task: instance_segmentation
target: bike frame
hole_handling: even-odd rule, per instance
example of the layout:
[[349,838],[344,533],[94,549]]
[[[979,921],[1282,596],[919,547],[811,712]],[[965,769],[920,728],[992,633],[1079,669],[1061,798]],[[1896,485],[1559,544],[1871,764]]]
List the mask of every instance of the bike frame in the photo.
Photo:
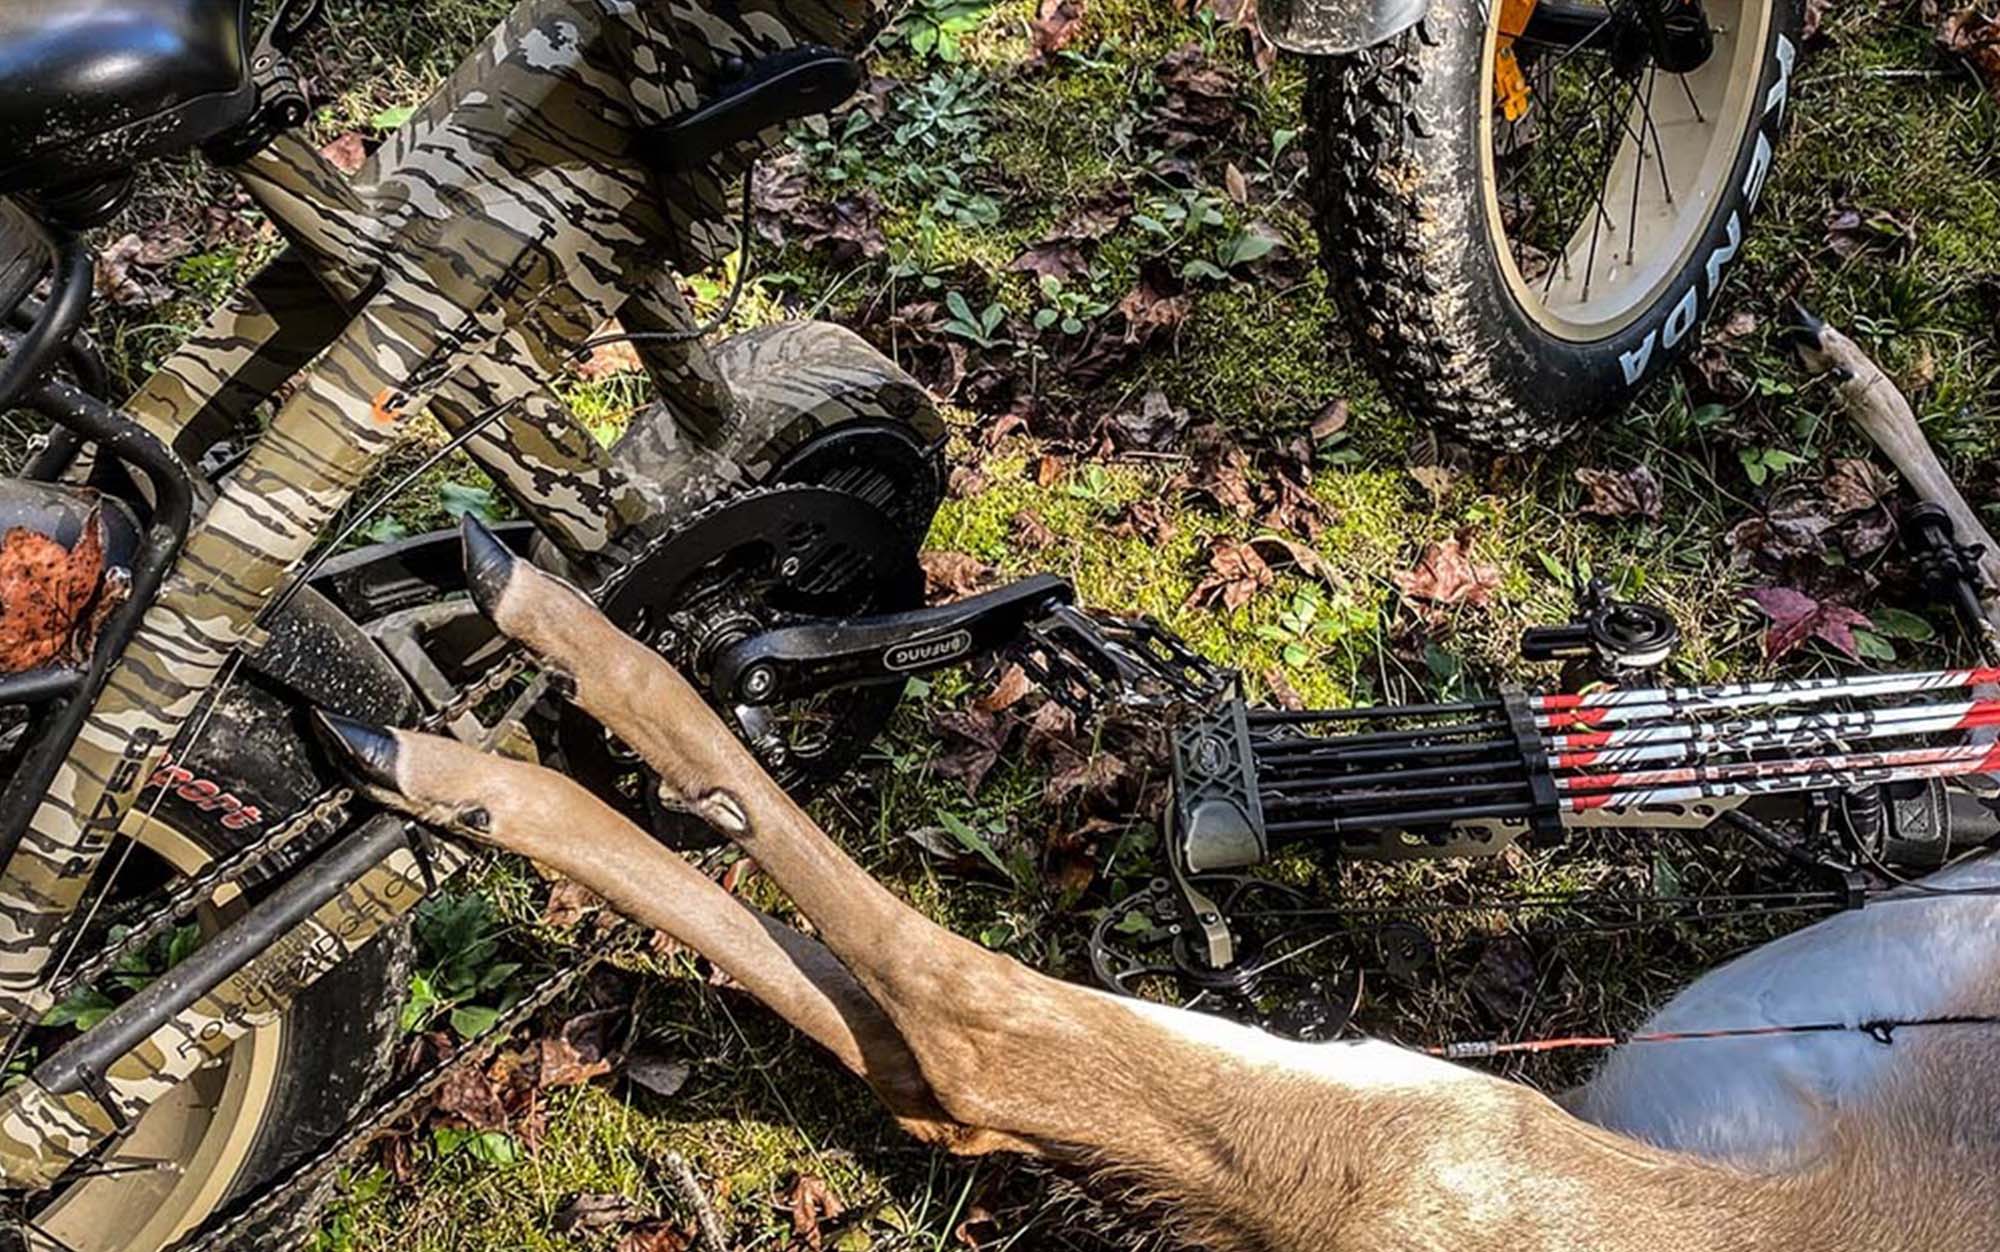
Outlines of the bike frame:
[[[455,436],[584,581],[630,558],[654,520],[757,469],[722,451],[754,447],[771,456],[831,419],[869,416],[867,387],[816,376],[741,412],[714,357],[686,336],[692,321],[672,274],[706,267],[737,246],[725,190],[770,136],[736,144],[696,168],[660,169],[645,161],[647,132],[707,99],[741,66],[795,45],[857,46],[875,16],[863,0],[525,0],[350,180],[295,135],[286,133],[232,171],[290,245],[137,390],[124,412],[190,461],[298,374],[300,382],[195,522],[167,579],[109,674],[59,772],[0,870],[0,1007],[17,1024],[47,1010],[50,965],[100,863],[157,766],[243,649],[257,645],[275,604],[335,518],[414,414],[427,411]],[[47,1060],[0,1097],[0,1172],[9,1188],[46,1187],[103,1138],[127,1127],[175,1084],[281,1013],[299,991],[405,914],[459,855],[440,847],[421,865],[398,819],[380,818],[341,840],[184,966]],[[666,457],[685,472],[660,475],[681,500],[627,477],[549,387],[589,334],[615,314],[628,329],[662,336],[636,346],[675,422]],[[879,356],[854,368],[900,378]]]

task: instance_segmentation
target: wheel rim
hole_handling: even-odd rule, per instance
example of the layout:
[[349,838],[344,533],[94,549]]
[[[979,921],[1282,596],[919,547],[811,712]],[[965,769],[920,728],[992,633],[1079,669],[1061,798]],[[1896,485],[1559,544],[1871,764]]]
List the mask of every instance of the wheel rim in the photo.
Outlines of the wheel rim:
[[[1633,66],[1593,47],[1514,44],[1530,93],[1527,115],[1509,122],[1495,101],[1496,68],[1501,48],[1501,3],[1489,12],[1482,59],[1479,149],[1487,220],[1509,289],[1518,305],[1546,332],[1564,341],[1591,342],[1617,334],[1658,304],[1708,232],[1754,119],[1761,65],[1772,16],[1772,0],[1706,0],[1714,51],[1697,69],[1678,75],[1644,62]],[[1591,0],[1611,21],[1623,19],[1639,0]]]
[[[34,1217],[37,1225],[76,1252],[153,1252],[196,1224],[222,1201],[240,1173],[257,1138],[279,1081],[283,1018],[243,1036],[220,1065],[198,1073],[154,1104],[113,1151],[115,1155],[177,1161],[179,1172],[147,1172],[86,1179],[70,1187]],[[195,841],[158,818],[134,817],[122,831],[181,875],[191,873],[211,858]],[[205,933],[212,933],[244,907],[232,890],[198,914]]]

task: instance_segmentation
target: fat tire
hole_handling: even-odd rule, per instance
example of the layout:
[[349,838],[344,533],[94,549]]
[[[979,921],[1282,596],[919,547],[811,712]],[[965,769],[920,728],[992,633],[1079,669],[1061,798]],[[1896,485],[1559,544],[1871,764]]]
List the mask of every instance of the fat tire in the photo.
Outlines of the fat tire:
[[[407,925],[388,929],[307,988],[287,1012],[277,1076],[257,1134],[220,1208],[248,1197],[315,1150],[379,1092],[392,1075],[400,1009],[414,962],[414,945]],[[215,721],[244,731],[191,756],[188,766],[268,814],[286,815],[325,784],[295,752],[296,742],[282,731],[299,715],[298,706],[254,677],[244,677],[221,697],[234,707]],[[247,1229],[223,1246],[245,1252],[300,1246],[316,1230],[320,1211],[331,1192],[331,1184],[315,1189],[308,1202]],[[258,833],[230,831],[216,817],[170,791],[160,801],[155,815],[215,857],[229,853]],[[254,733],[259,726],[281,733]]]
[[1734,210],[1740,239],[1764,175],[1748,190],[1760,140],[1775,148],[1788,107],[1762,108],[1773,87],[1790,77],[1800,27],[1795,0],[1773,0],[1755,106],[1738,143],[1729,183],[1677,275],[1626,329],[1594,342],[1567,342],[1548,333],[1522,309],[1506,283],[1496,249],[1507,245],[1487,223],[1476,108],[1484,107],[1482,70],[1488,10],[1487,0],[1435,0],[1419,24],[1383,45],[1352,54],[1312,59],[1306,103],[1314,221],[1331,287],[1365,359],[1392,398],[1426,423],[1468,441],[1508,452],[1549,446],[1626,405],[1638,390],[1699,340],[1687,318],[1678,317],[1675,343],[1665,343],[1664,325],[1691,289],[1697,292],[1696,325],[1712,311],[1734,257],[1711,290],[1705,263],[1727,240]]

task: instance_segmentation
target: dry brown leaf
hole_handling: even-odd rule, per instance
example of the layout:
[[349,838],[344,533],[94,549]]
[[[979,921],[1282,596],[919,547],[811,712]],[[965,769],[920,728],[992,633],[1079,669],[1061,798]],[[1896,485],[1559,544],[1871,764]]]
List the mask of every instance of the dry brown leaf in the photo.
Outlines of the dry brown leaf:
[[1031,61],[1038,63],[1067,47],[1076,36],[1084,15],[1084,0],[1040,0],[1035,18],[1030,21],[1030,34],[1034,51]]
[[1249,189],[1247,179],[1241,170],[1233,161],[1225,166],[1224,177],[1225,188],[1231,200],[1240,206],[1249,204]]
[[1011,707],[1024,698],[1034,690],[1034,683],[1019,664],[1009,663],[1002,671],[993,688],[976,702],[976,707],[986,712],[996,713]]
[[361,134],[356,131],[349,131],[330,141],[320,149],[320,155],[324,157],[337,169],[344,174],[351,175],[359,171],[366,161],[368,154]]
[[1500,582],[1500,572],[1495,566],[1474,563],[1458,538],[1454,537],[1427,546],[1414,569],[1393,573],[1392,579],[1404,596],[1438,605],[1486,605]]
[[1281,669],[1274,667],[1263,671],[1261,676],[1273,702],[1279,708],[1290,711],[1300,711],[1306,707],[1305,701]]
[[1823,483],[1823,488],[1829,501],[1838,513],[1858,512],[1876,508],[1895,490],[1895,483],[1892,477],[1869,460],[1858,458],[1842,458],[1835,460]]
[[800,1175],[787,1193],[784,1203],[790,1215],[795,1246],[803,1246],[817,1252],[822,1246],[821,1224],[839,1217],[846,1208],[825,1181],[816,1175]]
[[1990,4],[1974,4],[1954,11],[1940,22],[1936,35],[1937,46],[1948,53],[1964,58],[1996,101],[2000,103],[2000,13],[1994,12]]
[[1233,611],[1246,605],[1259,592],[1273,584],[1276,577],[1252,543],[1225,538],[1217,541],[1211,551],[1208,570],[1189,596],[1188,603],[1194,606],[1218,606]]
[[1177,536],[1178,528],[1169,510],[1157,500],[1142,499],[1129,502],[1109,528],[1111,535],[1123,538],[1138,538],[1157,547],[1163,546]]
[[986,588],[995,579],[995,571],[986,563],[967,554],[941,550],[926,550],[920,554],[920,562],[925,575],[927,598],[933,603],[942,603],[964,598]]
[[1458,479],[1457,473],[1447,466],[1433,464],[1411,466],[1408,471],[1413,479],[1424,489],[1434,503],[1440,502],[1449,496]]
[[569,1040],[559,1037],[545,1037],[537,1042],[538,1061],[537,1086],[544,1090],[581,1085],[611,1072],[610,1062],[602,1057],[588,1057]]
[[1574,478],[1587,491],[1587,498],[1578,510],[1585,516],[1608,520],[1639,518],[1652,522],[1660,521],[1663,505],[1663,492],[1657,477],[1643,462],[1622,471],[1582,467],[1575,471]]
[[89,639],[72,646],[81,626],[88,633],[87,611],[103,577],[103,519],[95,510],[85,522],[77,542],[71,550],[37,532],[21,528],[9,529],[0,539],[0,675],[28,671],[63,656],[66,651],[87,654]]
[[1265,562],[1274,569],[1292,566],[1305,576],[1320,578],[1332,586],[1335,582],[1335,573],[1322,555],[1309,545],[1281,535],[1266,534],[1253,537],[1247,542]]
[[1060,482],[1067,470],[1065,462],[1054,454],[1044,453],[1036,461],[1032,470],[1032,478],[1038,487],[1051,487]]
[[566,930],[572,928],[603,905],[603,900],[588,888],[573,880],[563,879],[553,884],[542,914],[542,923],[556,930]]
[[572,1196],[559,1207],[551,1219],[551,1227],[557,1234],[568,1235],[618,1228],[638,1222],[649,1216],[648,1211],[630,1198],[618,1193],[594,1192],[581,1192]]

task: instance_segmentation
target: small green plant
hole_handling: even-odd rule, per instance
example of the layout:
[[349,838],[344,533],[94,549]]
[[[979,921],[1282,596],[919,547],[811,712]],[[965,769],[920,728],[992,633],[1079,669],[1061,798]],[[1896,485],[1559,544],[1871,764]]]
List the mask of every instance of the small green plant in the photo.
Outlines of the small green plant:
[[409,994],[400,1018],[404,1031],[421,1032],[442,1016],[461,1037],[471,1038],[490,1030],[516,994],[506,987],[521,965],[497,960],[503,926],[492,902],[475,890],[429,896],[418,908],[413,928],[425,965],[410,981]]
[[1768,447],[1745,447],[1738,449],[1738,457],[1746,475],[1753,485],[1762,486],[1773,477],[1780,476],[1805,463],[1805,458],[1783,449]]
[[1095,463],[1086,463],[1078,468],[1065,488],[1065,492],[1068,496],[1102,507],[1114,503],[1114,483],[1110,475],[1103,466]]
[[1243,229],[1222,240],[1208,257],[1193,257],[1182,266],[1181,275],[1184,279],[1201,279],[1211,281],[1227,281],[1232,270],[1266,256],[1278,246],[1280,240],[1265,230]]
[[1167,252],[1172,252],[1192,243],[1204,232],[1223,227],[1226,222],[1222,201],[1202,191],[1190,189],[1180,192],[1177,197],[1155,198],[1144,210],[1133,215],[1130,222],[1161,240]]
[[1074,336],[1083,333],[1090,322],[1108,312],[1111,304],[1090,290],[1068,287],[1054,274],[1040,276],[1038,288],[1043,304],[1033,315],[1033,325],[1037,331],[1046,331],[1053,327],[1058,328],[1065,335]]
[[948,63],[960,62],[963,53],[961,40],[976,28],[990,7],[989,0],[918,0],[887,34],[891,43],[899,42],[920,58],[933,58]]
[[976,314],[962,292],[953,291],[946,296],[946,305],[950,316],[940,327],[946,333],[973,343],[982,348],[990,350],[1006,345],[1009,341],[1000,332],[1007,315],[1007,309],[997,301],[992,302]]
[[1317,585],[1306,585],[1296,592],[1280,612],[1277,623],[1259,625],[1254,632],[1260,637],[1279,646],[1281,660],[1292,669],[1304,668],[1348,638],[1369,635],[1379,626],[1380,614],[1375,608],[1360,603],[1351,593],[1342,590],[1329,599]]
[[1884,662],[1893,662],[1899,659],[1896,640],[1915,645],[1929,642],[1936,637],[1935,629],[1925,617],[1911,611],[1890,607],[1870,610],[1870,628],[1855,628],[1852,632],[1857,649],[1864,658]]
[[[145,947],[124,957],[114,965],[105,980],[111,990],[129,995],[135,993],[184,960],[200,946],[200,927],[190,922],[161,936]],[[116,1008],[121,998],[95,985],[79,987],[68,997],[48,1010],[41,1023],[46,1026],[73,1026],[80,1030],[89,1030],[100,1022]],[[115,943],[128,932],[128,927],[113,927],[108,938]]]

